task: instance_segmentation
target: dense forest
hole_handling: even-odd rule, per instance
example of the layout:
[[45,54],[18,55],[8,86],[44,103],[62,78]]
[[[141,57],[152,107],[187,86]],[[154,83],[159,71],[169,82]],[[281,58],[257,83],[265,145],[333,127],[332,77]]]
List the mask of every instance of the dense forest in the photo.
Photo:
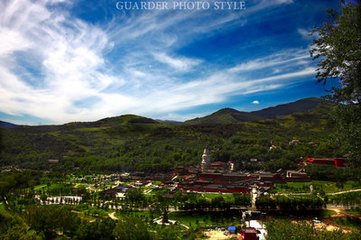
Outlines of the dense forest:
[[[51,169],[68,171],[69,170],[108,172],[113,171],[127,171],[131,170],[152,172],[167,171],[177,166],[191,166],[199,163],[202,150],[206,145],[210,148],[212,161],[234,161],[237,170],[265,170],[274,171],[280,168],[293,169],[300,158],[308,156],[323,157],[338,157],[344,154],[338,147],[337,139],[333,138],[332,104],[315,97],[250,113],[242,112],[232,109],[224,109],[206,117],[192,120],[182,123],[159,121],[135,115],[126,115],[104,119],[94,122],[77,122],[60,125],[38,126],[22,126],[1,124],[1,166],[43,170]],[[49,164],[48,159],[59,159],[59,164]],[[251,163],[249,159],[258,159],[258,163]]]

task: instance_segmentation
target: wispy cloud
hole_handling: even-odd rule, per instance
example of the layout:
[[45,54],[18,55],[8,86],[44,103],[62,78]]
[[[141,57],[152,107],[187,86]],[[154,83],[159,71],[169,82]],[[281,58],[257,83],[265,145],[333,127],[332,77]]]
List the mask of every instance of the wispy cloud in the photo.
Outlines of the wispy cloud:
[[303,39],[308,40],[312,40],[318,37],[318,33],[316,32],[312,32],[312,29],[298,28],[297,31],[298,33]]
[[222,102],[233,96],[268,91],[292,84],[314,74],[314,68],[309,64],[307,49],[291,49],[281,50],[245,61],[238,60],[232,66],[211,62],[206,59],[182,54],[181,47],[199,39],[217,34],[217,30],[230,31],[247,23],[247,16],[276,6],[291,4],[290,0],[257,1],[244,12],[177,11],[155,11],[126,14],[119,13],[112,21],[102,25],[92,24],[71,15],[70,11],[73,6],[71,2],[60,0],[16,0],[1,2],[0,29],[0,112],[15,116],[28,115],[43,119],[48,123],[61,123],[69,121],[86,121],[126,113],[144,114],[154,117],[166,117],[184,119],[188,116],[197,116],[183,113],[181,118],[177,111],[202,105]]
[[192,69],[194,67],[198,65],[202,62],[201,60],[188,58],[182,57],[180,58],[172,57],[164,53],[158,52],[160,53],[153,53],[154,58],[158,61],[162,63],[164,63],[168,65],[176,70],[181,71],[188,71]]
[[309,64],[309,60],[310,56],[308,51],[304,49],[286,49],[288,50],[275,53],[268,56],[255,59],[240,64],[228,70],[232,73],[242,72],[247,71],[253,71],[273,67],[279,67],[288,68],[292,66],[301,65],[305,65]]

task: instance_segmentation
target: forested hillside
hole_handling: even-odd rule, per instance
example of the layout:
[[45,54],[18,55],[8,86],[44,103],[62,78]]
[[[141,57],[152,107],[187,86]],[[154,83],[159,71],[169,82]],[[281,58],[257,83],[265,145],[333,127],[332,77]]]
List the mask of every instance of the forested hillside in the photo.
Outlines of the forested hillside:
[[[182,124],[167,122],[162,122],[135,115],[128,115],[103,119],[99,121],[83,123],[78,122],[55,126],[18,126],[10,128],[1,128],[2,142],[1,166],[7,166],[36,169],[48,169],[90,171],[109,171],[132,170],[157,172],[170,170],[176,166],[187,166],[199,163],[203,148],[208,145],[211,150],[212,161],[223,161],[234,160],[237,169],[255,169],[276,170],[280,168],[292,168],[295,164],[295,160],[305,156],[339,156],[343,154],[339,149],[336,142],[331,138],[332,124],[329,113],[332,105],[319,101],[316,105],[304,109],[300,108],[296,109],[299,113],[284,115],[285,105],[278,106],[282,111],[277,115],[277,108],[272,108],[273,116],[281,116],[273,119],[258,118],[245,121],[243,119],[236,121],[239,114],[234,110],[221,111],[223,122],[219,119],[219,112],[204,118],[208,121],[194,120],[192,124],[188,122]],[[59,159],[59,164],[48,163],[48,159]],[[251,157],[259,160],[257,164],[250,164]],[[286,109],[292,109],[292,105],[288,104]],[[216,114],[216,121],[211,121]],[[291,140],[297,140],[292,145]]]

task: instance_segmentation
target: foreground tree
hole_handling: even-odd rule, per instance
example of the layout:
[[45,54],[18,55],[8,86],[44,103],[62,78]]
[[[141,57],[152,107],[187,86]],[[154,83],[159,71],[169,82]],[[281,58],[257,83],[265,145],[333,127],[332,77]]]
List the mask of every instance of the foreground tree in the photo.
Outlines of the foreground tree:
[[115,227],[113,233],[115,239],[139,240],[144,240],[151,239],[151,236],[148,230],[148,227],[141,219],[133,217],[134,218],[125,218],[119,221]]
[[305,240],[303,239],[312,240],[336,240],[340,239],[347,240],[354,240],[359,239],[360,234],[359,230],[355,230],[351,233],[346,234],[339,231],[315,230],[312,224],[305,222],[292,222],[285,220],[274,220],[266,222],[266,228],[268,232],[267,240]]
[[76,232],[76,239],[79,240],[114,240],[115,238],[113,235],[113,231],[115,227],[115,222],[112,220],[108,218],[103,218],[105,219],[98,219],[94,222],[83,221],[79,226]]
[[325,83],[332,79],[338,79],[341,85],[332,89],[333,98],[339,102],[354,103],[360,104],[361,100],[361,14],[361,5],[359,0],[348,3],[341,1],[342,9],[340,14],[333,10],[329,10],[330,21],[325,23],[320,27],[313,30],[318,33],[320,37],[314,43],[311,54],[315,59],[320,59],[316,76],[319,82]]
[[39,233],[43,233],[46,239],[51,239],[56,237],[60,233],[66,236],[70,237],[74,235],[78,227],[80,220],[76,215],[76,214],[65,208],[57,206],[32,206],[27,209],[23,214],[24,219],[30,228],[30,230],[34,230]]
[[338,103],[335,113],[336,129],[338,130],[337,139],[342,146],[344,150],[350,157],[357,166],[361,157],[361,55],[361,5],[360,0],[347,2],[341,0],[341,14],[329,9],[330,21],[325,23],[320,27],[313,30],[320,35],[314,43],[311,54],[314,58],[320,60],[318,65],[316,78],[319,82],[326,83],[333,80],[338,81],[337,87],[333,87],[331,91],[331,99]]

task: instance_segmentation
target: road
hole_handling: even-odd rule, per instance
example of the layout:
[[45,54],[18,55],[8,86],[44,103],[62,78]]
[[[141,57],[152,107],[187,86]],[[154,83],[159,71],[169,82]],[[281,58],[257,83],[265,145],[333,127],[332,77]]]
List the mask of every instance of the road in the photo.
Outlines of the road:
[[119,219],[115,216],[116,212],[111,212],[113,213],[109,213],[108,216],[113,220],[117,220]]
[[[326,195],[338,195],[346,193],[355,192],[361,192],[361,189],[354,189],[350,190],[342,191],[331,193],[326,193]],[[310,193],[277,193],[274,195],[290,196],[295,196],[310,195]]]
[[351,190],[343,191],[332,193],[327,194],[330,195],[337,195],[346,193],[355,192],[360,192],[361,190],[361,189],[353,189]]

